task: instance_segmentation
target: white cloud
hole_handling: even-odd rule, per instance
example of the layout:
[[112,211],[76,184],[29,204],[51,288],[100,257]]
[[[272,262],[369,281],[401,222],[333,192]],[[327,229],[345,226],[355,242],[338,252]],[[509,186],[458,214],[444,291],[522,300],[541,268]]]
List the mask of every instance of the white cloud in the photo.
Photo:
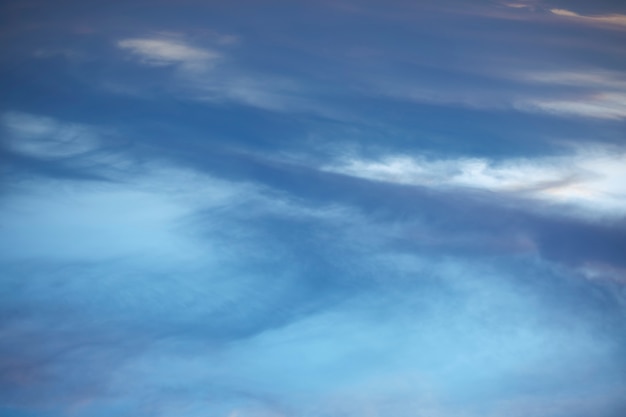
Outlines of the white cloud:
[[483,158],[464,158],[431,160],[424,157],[391,156],[378,160],[367,160],[356,158],[349,158],[323,169],[330,171],[372,180],[400,184],[424,186],[440,189],[462,188],[488,191],[510,196],[536,199],[552,204],[574,208],[576,213],[591,213],[621,216],[626,215],[626,156],[623,152],[597,151],[581,151],[573,155],[532,159],[512,159],[501,161],[495,161]]
[[189,45],[182,41],[177,39],[155,38],[133,38],[121,40],[117,43],[118,47],[129,51],[140,58],[144,64],[156,66],[179,64],[185,68],[191,70],[199,70],[208,68],[220,57],[219,53],[208,49],[200,48]]
[[521,3],[502,3],[506,6],[512,8],[527,8],[531,7],[527,4]]
[[580,22],[618,28],[622,27],[626,27],[626,15],[620,14],[615,14],[592,16],[581,15],[572,11],[565,9],[559,9],[555,8],[550,10],[551,13],[561,17],[573,19]]
[[539,7],[540,9],[540,4],[541,0],[520,0],[522,1],[512,2],[506,2],[506,1],[501,3],[502,5],[510,8],[519,9],[527,9],[532,11],[536,11]]

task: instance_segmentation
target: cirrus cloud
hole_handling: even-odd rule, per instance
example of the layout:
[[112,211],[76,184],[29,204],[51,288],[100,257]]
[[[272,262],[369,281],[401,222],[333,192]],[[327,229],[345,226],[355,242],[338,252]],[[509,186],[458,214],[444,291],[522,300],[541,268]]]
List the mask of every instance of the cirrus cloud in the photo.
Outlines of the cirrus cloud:
[[156,38],[131,38],[118,41],[117,46],[122,49],[126,50],[139,57],[142,62],[148,65],[159,66],[179,64],[185,68],[192,70],[204,69],[211,66],[221,55],[217,52],[207,49],[192,46],[178,39]]

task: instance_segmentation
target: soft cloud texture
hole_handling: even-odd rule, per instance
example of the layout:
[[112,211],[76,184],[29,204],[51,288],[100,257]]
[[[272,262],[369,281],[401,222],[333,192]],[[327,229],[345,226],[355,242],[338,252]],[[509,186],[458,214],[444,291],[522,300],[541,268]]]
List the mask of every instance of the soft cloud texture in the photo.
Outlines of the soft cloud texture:
[[349,159],[336,165],[324,168],[330,171],[378,181],[429,187],[437,189],[454,187],[488,191],[508,195],[512,198],[532,198],[542,200],[549,203],[572,207],[580,214],[605,216],[610,215],[621,219],[626,213],[626,207],[623,203],[626,197],[626,156],[620,152],[616,153],[607,150],[587,151],[582,150],[573,155],[530,160],[522,159],[493,162],[485,159],[467,158],[447,160],[435,160],[424,158],[414,158],[407,156],[391,156],[379,161],[369,161],[361,159]]
[[[229,103],[233,102],[263,109],[276,110],[284,112],[298,112],[312,110],[317,113],[324,112],[321,106],[305,96],[305,89],[302,84],[288,77],[284,77],[252,71],[244,71],[227,64],[223,53],[208,49],[191,46],[181,38],[148,38],[126,39],[118,42],[116,46],[131,52],[138,57],[141,63],[150,66],[179,65],[183,71],[177,74],[174,90],[180,95],[196,100],[218,103]],[[220,37],[217,43],[223,47],[235,44],[232,37]]]
[[583,23],[600,25],[611,28],[619,29],[626,26],[626,15],[622,14],[598,15],[588,16],[590,15],[582,15],[566,9],[560,9],[554,8],[549,11],[558,16],[572,19]]
[[131,38],[122,40],[117,43],[118,47],[129,51],[140,58],[143,63],[158,66],[174,64],[179,64],[188,70],[203,70],[212,65],[221,56],[217,52],[188,45],[180,39],[154,38]]
[[611,2],[549,1],[490,2],[448,1],[232,3],[195,1],[35,2],[0,5],[4,48],[0,68],[0,318],[0,415],[23,417],[338,417],[622,417],[626,408],[626,277],[624,100],[626,83],[619,18],[625,11]]
[[86,153],[98,147],[98,137],[90,127],[77,124],[63,124],[50,117],[45,117],[15,112],[10,112],[2,115],[1,122],[8,134],[8,145],[13,151],[31,156],[43,158],[59,158],[75,156]]

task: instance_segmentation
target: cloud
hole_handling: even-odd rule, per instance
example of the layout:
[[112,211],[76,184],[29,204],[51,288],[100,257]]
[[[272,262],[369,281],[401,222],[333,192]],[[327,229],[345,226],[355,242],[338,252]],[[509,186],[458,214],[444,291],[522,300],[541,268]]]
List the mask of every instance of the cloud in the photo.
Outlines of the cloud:
[[[0,407],[19,407],[23,414],[218,417],[388,416],[407,417],[462,416],[609,417],[610,409],[623,407],[626,334],[624,328],[625,177],[619,102],[626,89],[620,73],[573,65],[565,56],[602,67],[601,59],[543,46],[576,42],[554,15],[508,25],[456,8],[464,2],[371,6],[370,13],[344,15],[324,2],[277,9],[251,3],[247,10],[193,0],[185,8],[169,0],[157,4],[154,13],[131,15],[142,8],[123,6],[135,28],[187,25],[194,38],[162,33],[120,39],[115,18],[113,39],[104,33],[108,18],[98,18],[103,30],[78,41],[94,57],[77,63],[60,56],[7,60],[7,105],[24,111],[3,114],[1,158],[17,168],[4,177],[0,207]],[[131,96],[91,88],[109,77],[148,93]],[[195,24],[239,30],[245,42],[194,33]],[[556,148],[579,139],[621,143],[613,149],[579,146],[555,157]],[[35,163],[93,174],[88,182],[33,169]],[[336,108],[349,108],[359,119],[330,120],[313,115],[337,115]],[[371,63],[352,58],[354,49],[373,51]],[[567,109],[567,103],[595,103],[606,109]],[[102,45],[103,38],[116,40],[113,58]],[[71,47],[72,35],[62,35],[56,42]],[[37,115],[49,107],[57,117]],[[346,148],[362,152],[339,157]],[[120,16],[116,5],[107,16]]]
[[513,3],[503,2],[502,4],[505,6],[512,8],[528,8],[532,7],[532,6],[526,3]]
[[519,99],[515,103],[515,107],[520,110],[535,112],[543,112],[566,116],[579,116],[603,119],[621,120],[626,118],[626,80],[621,73],[597,70],[592,68],[586,71],[565,70],[559,71],[535,71],[521,72],[514,75],[515,79],[521,80],[545,86],[557,87],[567,87],[574,92],[568,96],[550,97],[549,95]]
[[609,91],[618,90],[626,91],[626,78],[622,73],[610,71],[605,71],[594,68],[589,68],[585,70],[539,71],[530,71],[513,73],[513,79],[520,79],[543,84],[562,85],[564,86],[596,88]]
[[582,15],[566,9],[553,8],[549,10],[551,13],[560,17],[567,18],[584,23],[603,26],[603,27],[619,29],[626,29],[626,15],[620,14],[599,15],[597,16]]
[[[614,388],[623,364],[613,349],[622,333],[598,334],[607,321],[577,297],[589,288],[553,277],[550,264],[531,270],[496,262],[483,263],[451,256],[440,259],[397,249],[393,244],[408,226],[398,215],[381,219],[354,195],[355,180],[326,197],[332,204],[319,203],[305,193],[340,186],[339,176],[326,173],[323,183],[310,182],[321,173],[311,169],[304,174],[277,168],[268,177],[279,177],[308,187],[279,188],[245,160],[256,176],[237,181],[217,179],[189,163],[167,163],[157,157],[111,184],[44,181],[19,183],[19,192],[5,194],[1,212],[5,221],[1,254],[4,263],[6,296],[1,305],[9,318],[2,334],[16,343],[5,348],[12,372],[2,382],[11,388],[19,377],[28,379],[2,395],[3,402],[31,408],[48,405],[89,416],[102,414],[167,416],[175,414],[254,417],[317,415],[396,415],[483,416],[480,404],[508,402],[560,407],[556,395],[574,399],[581,394],[576,381],[588,380]],[[485,187],[514,187],[522,179],[484,161],[468,158],[457,174],[450,160],[425,166],[433,171],[432,184],[443,174]],[[378,188],[365,187],[370,200],[379,200]]]
[[399,83],[395,80],[372,80],[370,89],[381,95],[407,99],[414,102],[448,107],[452,106],[483,111],[501,110],[506,111],[515,110],[519,112],[568,117],[581,117],[605,120],[626,120],[626,80],[621,73],[599,70],[595,68],[575,70],[561,70],[543,71],[539,69],[520,70],[512,68],[507,70],[476,69],[472,70],[459,70],[455,77],[458,83],[454,87],[438,85],[436,77],[430,82],[426,81],[434,75],[425,74],[419,78],[408,78]]
[[70,157],[87,153],[99,147],[99,138],[94,128],[85,125],[74,123],[62,123],[53,118],[18,112],[7,112],[0,117],[0,122],[7,131],[9,148],[15,152],[35,157],[47,159]]
[[16,173],[34,172],[47,177],[110,180],[119,179],[137,167],[132,154],[127,153],[128,141],[120,139],[113,128],[66,121],[51,117],[34,114],[12,111],[0,115],[0,127],[4,132],[4,148],[13,155],[10,162]]
[[226,102],[232,102],[268,110],[283,112],[299,112],[317,108],[313,101],[306,97],[306,92],[300,84],[285,77],[257,74],[235,73],[229,74],[221,73],[211,79],[204,78],[191,81],[198,90],[195,90],[196,100],[215,103]]
[[[3,216],[3,233],[0,242],[4,252],[0,259],[15,261],[31,258],[61,261],[99,260],[133,256],[139,257],[159,255],[180,261],[200,255],[196,247],[198,236],[185,228],[185,222],[195,223],[211,213],[226,211],[232,216],[253,217],[273,213],[297,217],[325,216],[324,211],[306,210],[262,186],[244,181],[228,181],[165,161],[138,162],[123,154],[107,160],[108,151],[95,148],[87,157],[67,162],[68,168],[85,168],[87,173],[102,174],[102,181],[72,181],[45,176],[19,181],[12,192],[4,195]],[[204,228],[212,229],[212,223],[202,220]],[[53,133],[45,138],[53,143],[56,139]],[[61,235],[65,241],[64,245],[55,244]],[[118,169],[120,159],[124,164],[124,169]],[[99,153],[105,153],[104,160]]]
[[[601,280],[614,282],[620,285],[626,285],[626,268],[612,265],[607,263],[597,262],[586,262],[580,269],[581,273],[587,278],[591,280]],[[626,297],[623,301],[625,302],[624,306],[626,309]]]
[[541,112],[558,115],[567,116],[581,116],[601,119],[618,120],[626,119],[626,94],[601,93],[587,95],[574,100],[544,99],[534,99],[518,102],[515,106],[521,110],[525,110],[533,112]]
[[[172,256],[189,252],[191,247],[168,230],[168,225],[184,212],[184,208],[154,194],[131,189],[127,187],[86,184],[82,186],[76,185],[62,195],[46,191],[63,187],[61,181],[41,181],[35,189],[30,189],[28,195],[10,198],[6,197],[4,211],[4,238],[0,239],[0,247],[4,248],[4,259],[25,259],[34,257],[41,259],[83,260],[106,259],[113,257],[138,256],[160,253]],[[61,235],[66,243],[62,245],[56,244]],[[40,212],[37,216],[29,207],[37,207]]]
[[626,190],[623,185],[626,181],[626,156],[622,151],[612,152],[608,150],[594,151],[579,150],[575,155],[555,157],[545,157],[534,159],[515,159],[496,161],[484,158],[430,159],[423,157],[401,156],[390,156],[377,160],[370,160],[351,158],[323,167],[324,170],[377,181],[420,186],[438,189],[451,189],[455,188],[488,191],[511,197],[531,198],[560,206],[573,208],[575,213],[586,215],[608,215],[620,218],[626,214]]
[[[142,64],[150,66],[179,65],[182,70],[174,75],[174,94],[188,99],[213,103],[236,103],[268,110],[284,112],[309,112],[331,114],[325,106],[319,105],[314,98],[310,97],[310,89],[304,87],[303,83],[284,75],[262,73],[232,65],[231,59],[226,60],[221,52],[189,45],[180,38],[134,38],[120,41],[116,44],[119,48],[127,50],[139,58]],[[223,38],[219,38],[217,43],[225,47],[233,45],[239,38],[233,35]]]
[[188,70],[205,70],[209,68],[220,58],[221,54],[212,50],[192,46],[178,39],[154,38],[131,38],[118,41],[117,46],[130,52],[140,58],[141,62],[154,66],[161,66],[177,64]]
[[[380,286],[276,329],[272,329],[232,345],[222,358],[228,365],[214,377],[224,381],[233,381],[231,371],[241,376],[235,379],[246,386],[262,386],[266,395],[282,399],[300,414],[361,415],[368,409],[375,415],[415,415],[416,410],[430,409],[444,415],[458,415],[457,407],[462,408],[467,416],[484,415],[475,405],[523,398],[548,404],[557,404],[556,396],[576,397],[578,390],[575,380],[586,375],[600,375],[611,367],[612,341],[592,342],[587,335],[595,331],[586,325],[588,306],[578,305],[580,315],[570,316],[569,308],[559,310],[577,297],[564,284],[552,289],[560,293],[549,300],[527,289],[529,275],[540,273],[544,284],[552,286],[556,280],[543,272],[479,267],[474,263],[451,258],[439,262],[416,256],[409,256],[412,268],[401,271],[394,267],[390,258],[385,279]],[[577,321],[577,328],[563,327],[559,320]],[[590,367],[579,360],[584,356],[594,364]],[[366,262],[370,268],[376,268],[378,259]],[[514,275],[521,279],[517,282],[508,278]],[[389,412],[395,406],[400,414]]]

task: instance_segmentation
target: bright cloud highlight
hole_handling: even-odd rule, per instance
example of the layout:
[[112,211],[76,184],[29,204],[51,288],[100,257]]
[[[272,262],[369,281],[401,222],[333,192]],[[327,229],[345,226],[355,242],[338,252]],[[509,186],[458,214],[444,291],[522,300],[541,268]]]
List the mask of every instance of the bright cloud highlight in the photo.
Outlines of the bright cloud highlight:
[[626,15],[620,14],[600,15],[594,16],[584,15],[565,9],[552,8],[550,12],[560,17],[571,18],[584,23],[604,25],[610,27],[614,27],[618,28],[622,27],[626,27]]
[[620,217],[626,214],[626,155],[619,152],[615,154],[606,151],[582,152],[569,156],[495,161],[482,158],[430,159],[423,157],[391,156],[378,161],[372,161],[361,159],[349,159],[335,165],[325,166],[325,170],[377,181],[429,187],[438,189],[462,188],[488,191],[516,197],[539,199],[545,202],[574,207],[585,212]]
[[185,69],[194,70],[204,69],[214,63],[221,56],[217,52],[206,49],[191,46],[178,39],[144,38],[131,38],[122,40],[117,43],[118,47],[129,51],[140,58],[143,62],[150,65],[159,66],[175,64],[181,64]]

